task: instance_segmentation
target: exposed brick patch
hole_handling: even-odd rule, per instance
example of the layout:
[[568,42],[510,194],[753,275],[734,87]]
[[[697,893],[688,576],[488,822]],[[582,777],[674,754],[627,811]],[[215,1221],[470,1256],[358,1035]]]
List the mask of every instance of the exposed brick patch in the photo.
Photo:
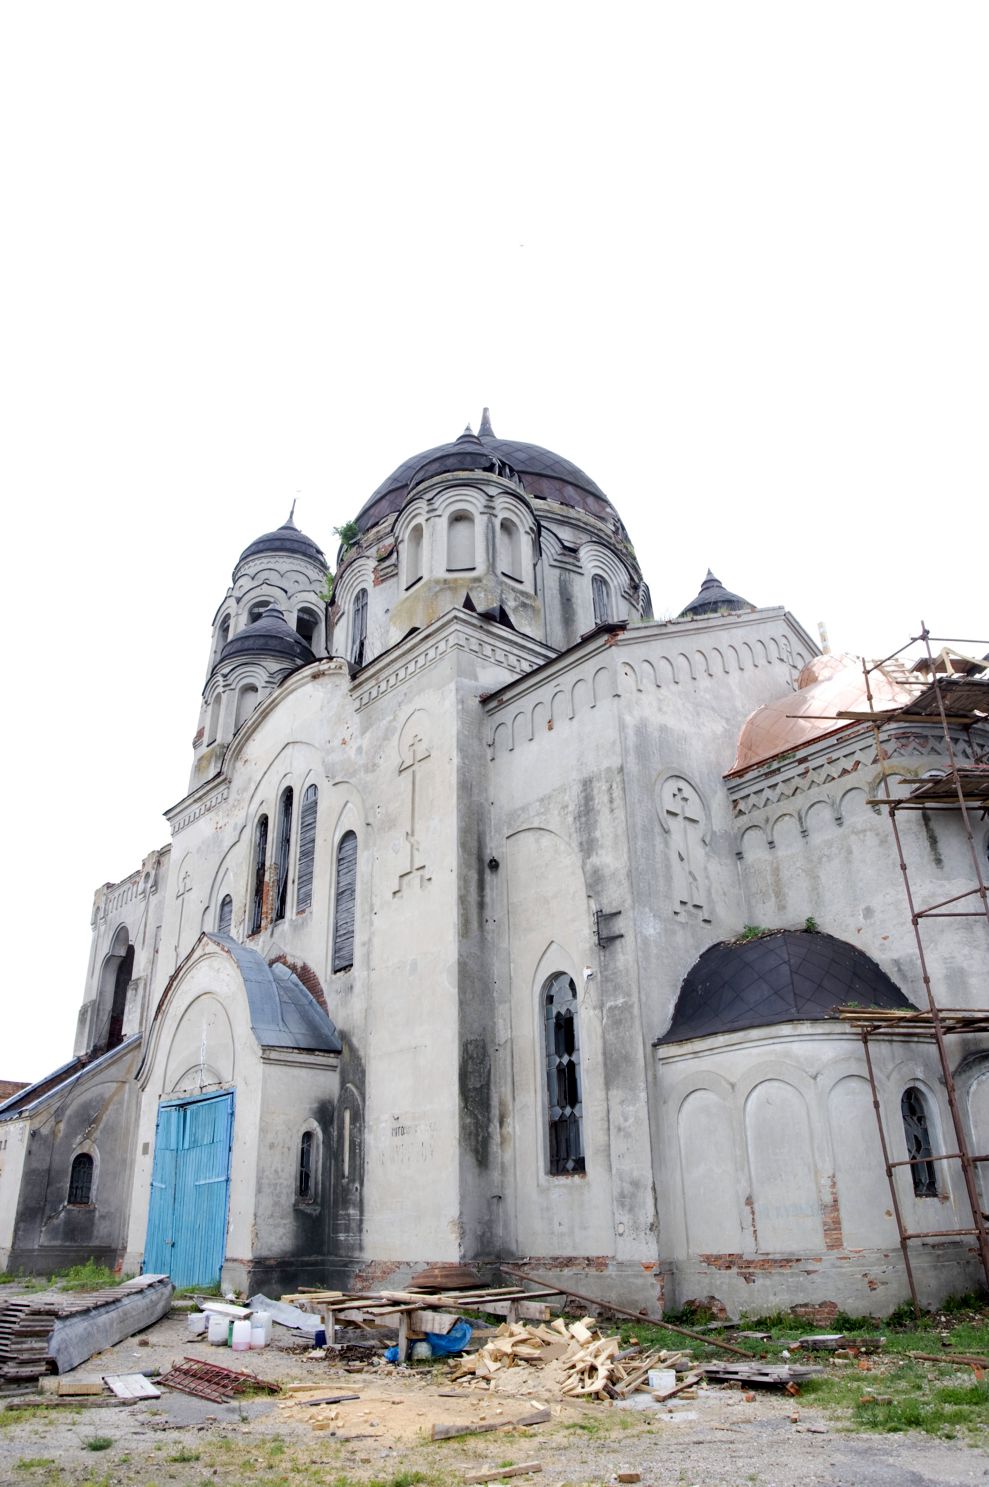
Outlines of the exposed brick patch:
[[792,1313],[816,1326],[824,1327],[832,1323],[840,1308],[836,1302],[828,1300],[822,1302],[794,1304],[791,1308]]
[[353,1274],[352,1290],[373,1293],[382,1290],[398,1272],[412,1268],[417,1270],[423,1268],[416,1262],[386,1261],[369,1261]]
[[784,1256],[778,1257],[769,1256],[761,1257],[743,1255],[739,1253],[726,1253],[722,1254],[699,1254],[698,1259],[715,1270],[757,1273],[773,1273],[800,1267],[808,1263],[819,1263],[819,1259],[809,1261],[805,1258]]
[[613,1257],[604,1255],[590,1256],[529,1256],[520,1268],[536,1270],[545,1269],[574,1273],[607,1272],[614,1261]]
[[295,975],[314,999],[329,1017],[329,1011],[324,992],[317,975],[305,962],[291,959],[286,954],[277,954],[268,964],[283,964]]
[[687,1300],[684,1304],[684,1309],[689,1310],[709,1312],[714,1320],[725,1321],[730,1320],[730,1314],[722,1301],[712,1295],[703,1298]]
[[832,1174],[829,1180],[829,1190],[830,1196],[827,1202],[822,1205],[822,1216],[825,1246],[829,1250],[839,1250],[844,1248],[840,1209],[838,1199],[836,1176]]

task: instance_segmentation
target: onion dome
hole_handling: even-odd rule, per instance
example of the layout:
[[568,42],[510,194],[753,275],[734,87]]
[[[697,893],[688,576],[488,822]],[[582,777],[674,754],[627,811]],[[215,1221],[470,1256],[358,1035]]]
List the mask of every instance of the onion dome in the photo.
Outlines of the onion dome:
[[325,572],[328,568],[325,556],[316,543],[298,529],[291,515],[278,530],[264,534],[251,543],[241,554],[236,565],[238,567],[249,558],[271,554],[304,558],[316,564]]
[[702,954],[682,982],[670,1029],[655,1041],[654,1047],[722,1033],[795,1021],[831,1019],[839,1006],[912,1010],[912,1005],[877,963],[856,946],[821,932],[780,930],[744,941],[729,941],[712,946]]
[[[740,731],[735,759],[729,774],[734,774],[777,755],[790,752],[827,735],[856,726],[855,721],[837,717],[838,712],[868,711],[869,703],[861,660],[853,656],[829,654],[813,658],[802,670],[797,680],[798,691],[790,692],[758,709],[747,718]],[[915,694],[916,688],[903,683],[880,666],[870,673],[873,706],[879,711],[905,705]]]
[[700,616],[750,610],[756,608],[749,601],[726,589],[708,568],[707,574],[696,597],[685,606],[679,617]]
[[315,661],[315,655],[308,643],[287,623],[281,610],[273,604],[264,610],[259,618],[234,635],[223,647],[216,665],[220,666],[238,658],[271,657],[292,662],[295,668]]
[[414,486],[438,474],[484,470],[498,474],[508,471],[522,478],[527,495],[588,512],[625,532],[619,517],[604,492],[574,463],[538,445],[496,438],[486,408],[477,435],[468,427],[457,440],[411,456],[398,467],[377,488],[356,517],[359,532],[364,533],[385,518],[400,511]]

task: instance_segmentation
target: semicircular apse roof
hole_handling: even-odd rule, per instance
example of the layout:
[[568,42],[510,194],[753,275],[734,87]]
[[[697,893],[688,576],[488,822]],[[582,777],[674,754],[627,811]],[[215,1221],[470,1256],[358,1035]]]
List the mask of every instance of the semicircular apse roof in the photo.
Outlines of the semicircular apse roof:
[[838,1007],[845,1005],[912,1010],[912,1005],[880,966],[858,947],[821,932],[782,930],[741,941],[727,941],[712,946],[701,955],[682,982],[670,1028],[654,1042],[654,1047],[722,1033],[794,1021],[825,1020],[834,1017]]

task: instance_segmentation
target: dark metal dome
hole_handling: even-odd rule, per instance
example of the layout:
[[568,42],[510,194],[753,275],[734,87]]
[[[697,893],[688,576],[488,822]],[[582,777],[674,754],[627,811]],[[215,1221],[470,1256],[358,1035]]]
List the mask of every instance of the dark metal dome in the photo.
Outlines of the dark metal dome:
[[659,1046],[714,1034],[793,1021],[830,1019],[841,1004],[880,1008],[911,1009],[912,1005],[883,970],[858,947],[824,933],[784,930],[747,940],[715,944],[702,954],[682,983],[670,1029],[655,1042]]
[[438,474],[477,470],[505,473],[505,468],[523,478],[526,494],[583,510],[617,526],[624,534],[624,528],[616,511],[602,490],[575,464],[538,445],[496,438],[486,409],[477,435],[468,427],[457,440],[414,455],[402,463],[374,492],[357,516],[358,530],[363,533],[388,516],[399,512],[414,486]]
[[328,567],[324,554],[315,542],[299,530],[290,516],[279,529],[262,535],[253,542],[240,554],[236,567],[251,557],[268,554],[303,557],[317,564],[326,572]]
[[726,589],[708,568],[706,577],[697,596],[684,607],[680,616],[699,616],[734,611],[750,610],[755,607],[749,601]]
[[223,647],[217,662],[218,666],[240,657],[273,656],[290,660],[298,667],[314,661],[315,655],[308,643],[287,623],[280,609],[272,605],[265,609],[259,618],[232,637]]

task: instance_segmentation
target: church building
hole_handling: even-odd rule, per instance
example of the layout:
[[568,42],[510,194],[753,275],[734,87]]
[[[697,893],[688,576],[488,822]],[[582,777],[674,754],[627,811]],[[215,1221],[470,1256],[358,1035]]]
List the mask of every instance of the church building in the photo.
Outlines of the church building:
[[[377,486],[343,534],[335,569],[292,519],[243,548],[225,596],[203,595],[205,671],[187,791],[164,811],[171,839],[94,897],[91,953],[71,1060],[0,1104],[0,1270],[47,1272],[84,1259],[247,1292],[400,1285],[427,1263],[524,1264],[577,1290],[656,1315],[694,1302],[757,1314],[801,1303],[883,1315],[909,1293],[862,1039],[836,1008],[906,1009],[928,1005],[889,821],[875,801],[884,777],[905,789],[946,766],[941,720],[884,723],[882,751],[867,720],[862,662],[824,653],[784,604],[749,602],[711,575],[661,599],[658,621],[625,524],[605,493],[576,464],[537,445],[496,437],[486,410],[478,430],[409,458]],[[981,1276],[970,1204],[957,1165],[937,1158],[957,1149],[942,1066],[932,1043],[887,1037],[869,1044],[881,1115],[904,1226],[956,1235],[912,1244],[912,1268],[924,1301],[972,1289]],[[923,900],[946,901],[968,889],[973,866],[957,811],[906,814],[900,827]],[[955,1010],[985,1005],[988,936],[976,918],[953,920],[928,956],[937,995]],[[989,1036],[970,1035],[952,1043],[954,1088],[973,1152],[989,1152]],[[871,673],[874,706],[892,710],[916,695],[916,678],[892,663]],[[949,727],[958,759],[986,762],[989,721]]]

